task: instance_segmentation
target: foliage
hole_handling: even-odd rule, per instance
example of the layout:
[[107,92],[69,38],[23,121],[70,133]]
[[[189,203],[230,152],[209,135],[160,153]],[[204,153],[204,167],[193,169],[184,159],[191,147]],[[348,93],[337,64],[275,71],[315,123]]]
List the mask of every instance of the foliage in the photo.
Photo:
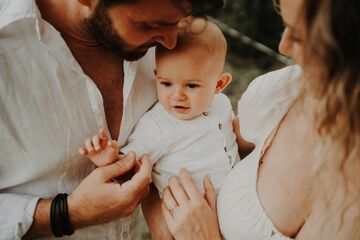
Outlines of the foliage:
[[[271,0],[227,0],[224,10],[213,12],[212,16],[243,34],[277,51],[277,47],[283,30],[283,26],[281,18],[275,10]],[[258,76],[269,71],[284,66],[271,56],[269,56],[249,46],[237,39],[232,38],[225,33],[226,38],[229,46],[225,70],[233,74],[233,80],[231,84],[224,92],[231,98],[234,109],[237,109],[236,104],[243,92],[251,81]]]

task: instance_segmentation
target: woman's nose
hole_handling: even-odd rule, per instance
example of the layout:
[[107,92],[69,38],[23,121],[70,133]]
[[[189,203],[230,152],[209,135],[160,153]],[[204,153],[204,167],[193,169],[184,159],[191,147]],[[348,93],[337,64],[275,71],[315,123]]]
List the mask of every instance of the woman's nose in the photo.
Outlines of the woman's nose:
[[292,44],[290,39],[289,32],[287,28],[286,27],[282,35],[278,48],[280,53],[288,57],[291,57],[292,53]]

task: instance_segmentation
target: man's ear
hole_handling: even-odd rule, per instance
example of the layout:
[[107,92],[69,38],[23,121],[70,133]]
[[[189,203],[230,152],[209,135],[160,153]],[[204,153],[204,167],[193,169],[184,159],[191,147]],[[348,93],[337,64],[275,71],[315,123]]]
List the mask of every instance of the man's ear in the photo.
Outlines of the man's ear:
[[219,79],[218,79],[215,91],[216,95],[217,94],[224,90],[230,83],[232,79],[232,75],[229,73],[222,73]]

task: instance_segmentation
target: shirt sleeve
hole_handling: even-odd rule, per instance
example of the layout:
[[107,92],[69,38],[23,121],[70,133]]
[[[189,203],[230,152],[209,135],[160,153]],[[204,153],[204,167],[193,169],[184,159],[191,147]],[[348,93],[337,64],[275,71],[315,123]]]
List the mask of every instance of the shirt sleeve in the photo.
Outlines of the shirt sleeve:
[[33,221],[33,217],[36,207],[39,198],[27,195],[1,193],[0,196],[0,239],[21,239],[29,229]]
[[128,139],[125,146],[119,150],[126,155],[130,151],[135,152],[138,160],[143,154],[147,154],[153,164],[155,163],[163,156],[165,148],[165,143],[161,143],[161,132],[158,125],[150,115],[151,114],[147,114],[142,117],[137,124]]

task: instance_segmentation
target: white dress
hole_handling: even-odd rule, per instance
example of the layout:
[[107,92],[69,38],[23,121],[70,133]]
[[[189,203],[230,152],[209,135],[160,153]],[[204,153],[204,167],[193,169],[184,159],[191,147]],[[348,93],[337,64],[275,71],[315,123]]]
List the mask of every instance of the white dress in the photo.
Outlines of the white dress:
[[228,173],[239,159],[236,137],[233,131],[232,125],[233,113],[230,101],[226,96],[222,94],[216,95],[212,104],[207,113],[190,120],[181,120],[169,113],[158,103],[139,120],[133,132],[128,139],[127,144],[120,152],[126,153],[133,150],[139,156],[146,153],[154,164],[152,177],[155,185],[160,193],[168,186],[168,179],[172,176],[178,176],[181,168],[188,169],[199,189],[203,192],[203,179],[206,173],[209,175],[217,190],[219,190],[222,183]]
[[218,197],[218,213],[221,232],[225,239],[248,240],[281,239],[290,239],[278,231],[263,208],[259,199],[257,191],[257,176],[260,157],[264,148],[265,142],[279,123],[288,110],[290,106],[299,95],[303,88],[302,73],[298,66],[290,66],[274,72],[263,75],[253,81],[241,98],[238,104],[238,112],[240,119],[240,131],[243,138],[255,144],[255,149],[235,166],[224,181]]

